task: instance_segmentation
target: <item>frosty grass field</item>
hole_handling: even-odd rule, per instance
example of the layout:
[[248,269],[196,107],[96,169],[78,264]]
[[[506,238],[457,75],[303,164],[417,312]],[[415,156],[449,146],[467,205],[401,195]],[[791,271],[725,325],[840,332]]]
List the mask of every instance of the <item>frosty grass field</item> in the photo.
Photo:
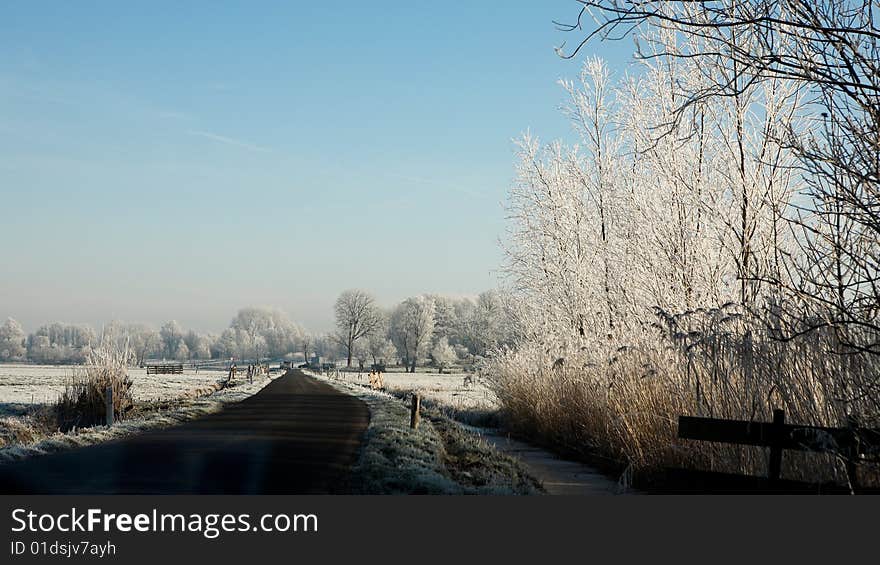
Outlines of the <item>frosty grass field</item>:
[[[0,364],[0,416],[20,413],[32,405],[47,404],[54,402],[76,370],[76,366],[30,365]],[[132,391],[135,401],[160,400],[169,400],[183,395],[191,391],[212,385],[226,374],[220,371],[201,370],[197,375],[194,370],[188,370],[180,375],[147,375],[144,368],[131,368],[128,373],[133,382]]]
[[[485,383],[475,378],[473,384],[465,384],[465,380],[469,375],[465,373],[444,374],[419,372],[411,373],[388,372],[383,374],[384,389],[393,393],[419,392],[423,399],[432,401],[438,405],[451,408],[457,411],[495,411],[498,407],[497,398]],[[369,383],[369,373],[340,372],[340,379],[344,381],[364,385]]]
[[[417,391],[426,399],[457,410],[493,410],[497,408],[497,400],[491,390],[477,379],[473,384],[465,384],[465,379],[468,375],[463,373],[441,374],[420,372],[415,374],[391,372],[383,375],[385,389],[391,392],[403,393]],[[0,416],[21,413],[30,406],[53,403],[76,370],[76,366],[0,364]],[[198,374],[190,368],[180,375],[147,375],[144,368],[130,368],[128,373],[133,382],[132,391],[135,401],[168,400],[182,396],[192,391],[212,385],[225,376],[223,371],[200,370]],[[368,373],[340,372],[340,379],[359,384],[368,384]]]

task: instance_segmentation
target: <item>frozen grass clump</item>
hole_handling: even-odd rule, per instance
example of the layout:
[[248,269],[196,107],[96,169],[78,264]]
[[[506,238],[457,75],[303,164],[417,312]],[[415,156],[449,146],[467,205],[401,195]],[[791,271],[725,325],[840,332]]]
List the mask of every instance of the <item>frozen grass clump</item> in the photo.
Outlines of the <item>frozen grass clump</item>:
[[110,341],[106,341],[88,352],[83,367],[76,370],[55,404],[58,428],[63,432],[76,428],[89,427],[106,423],[107,415],[106,393],[108,389],[112,390],[112,407],[114,420],[123,420],[134,405],[131,392],[132,382],[127,373],[132,354],[128,349],[116,347]]

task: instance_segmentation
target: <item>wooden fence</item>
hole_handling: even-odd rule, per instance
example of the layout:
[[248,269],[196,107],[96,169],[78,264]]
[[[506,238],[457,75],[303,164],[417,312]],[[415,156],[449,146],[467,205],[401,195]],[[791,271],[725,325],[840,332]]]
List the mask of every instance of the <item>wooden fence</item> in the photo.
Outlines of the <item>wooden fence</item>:
[[776,409],[772,422],[761,422],[680,416],[678,423],[678,437],[684,439],[763,447],[770,449],[767,477],[771,486],[780,482],[783,453],[784,449],[809,452],[830,453],[840,457],[845,461],[852,490],[858,490],[858,465],[867,458],[875,459],[880,453],[880,429],[863,428],[853,419],[848,427],[836,428],[786,424],[784,410]]
[[147,365],[146,368],[147,375],[154,374],[183,374],[183,364],[156,364],[154,365]]

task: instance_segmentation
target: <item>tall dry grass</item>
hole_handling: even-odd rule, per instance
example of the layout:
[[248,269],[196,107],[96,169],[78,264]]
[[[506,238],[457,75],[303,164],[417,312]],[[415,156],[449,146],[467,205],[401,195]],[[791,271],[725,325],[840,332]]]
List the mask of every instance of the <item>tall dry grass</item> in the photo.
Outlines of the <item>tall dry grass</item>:
[[[765,449],[677,439],[677,417],[681,415],[771,421],[773,408],[785,409],[787,423],[846,427],[848,417],[856,417],[864,426],[880,425],[880,391],[877,384],[880,368],[879,357],[851,352],[843,354],[832,332],[815,331],[791,341],[774,340],[758,325],[728,308],[672,316],[658,311],[659,323],[626,347],[583,346],[561,359],[551,348],[534,343],[495,356],[484,368],[501,402],[504,418],[514,431],[561,449],[608,458],[638,478],[666,468],[690,468],[751,475],[766,475],[767,457]],[[845,462],[833,455],[789,452],[784,456],[783,478],[815,482],[846,482]],[[859,479],[877,484],[877,471],[875,467]]]
[[106,389],[112,387],[114,420],[123,420],[134,405],[131,389],[133,383],[126,372],[133,355],[128,348],[115,345],[109,340],[105,340],[101,345],[89,351],[83,367],[75,372],[54,406],[58,425],[61,431],[104,424],[107,418],[106,399]]

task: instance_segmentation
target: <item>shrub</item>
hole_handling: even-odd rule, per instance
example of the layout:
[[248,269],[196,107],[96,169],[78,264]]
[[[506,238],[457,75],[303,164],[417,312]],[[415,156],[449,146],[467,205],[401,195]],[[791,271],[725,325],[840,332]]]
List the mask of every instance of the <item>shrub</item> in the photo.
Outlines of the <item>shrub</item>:
[[122,420],[133,407],[133,400],[131,392],[132,382],[127,373],[128,364],[131,359],[131,354],[128,348],[119,348],[106,341],[100,346],[87,354],[85,364],[74,373],[55,405],[58,426],[63,432],[75,428],[101,425],[106,422],[106,389],[112,387],[114,420]]

